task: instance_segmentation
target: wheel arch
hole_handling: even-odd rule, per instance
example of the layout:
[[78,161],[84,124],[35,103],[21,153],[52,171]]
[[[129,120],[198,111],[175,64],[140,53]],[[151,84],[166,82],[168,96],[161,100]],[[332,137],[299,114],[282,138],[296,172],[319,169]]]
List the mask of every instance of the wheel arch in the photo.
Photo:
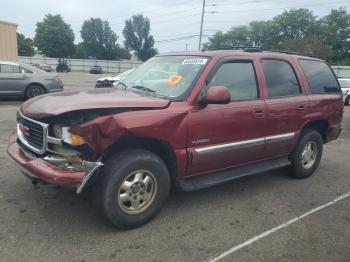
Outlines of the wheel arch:
[[302,135],[305,130],[309,129],[313,129],[320,133],[322,137],[323,143],[327,143],[328,141],[327,133],[329,125],[329,123],[327,119],[320,119],[316,120],[313,120],[306,123],[302,129],[301,134]]
[[30,86],[36,85],[40,86],[44,89],[47,94],[48,90],[47,89],[42,83],[38,82],[32,82],[28,84],[25,89],[24,94],[26,97],[28,89]]
[[177,169],[177,161],[175,153],[173,148],[170,143],[166,141],[158,139],[143,137],[121,137],[117,142],[108,147],[104,154],[102,156],[102,162],[105,162],[109,157],[122,151],[126,149],[145,149],[155,154],[162,159],[165,163],[168,169],[171,178],[172,184],[176,181]]

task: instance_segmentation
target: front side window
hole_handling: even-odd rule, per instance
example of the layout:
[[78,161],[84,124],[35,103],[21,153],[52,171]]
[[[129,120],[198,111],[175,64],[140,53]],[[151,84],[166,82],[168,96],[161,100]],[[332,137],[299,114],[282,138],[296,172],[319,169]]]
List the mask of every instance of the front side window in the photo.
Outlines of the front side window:
[[3,73],[20,73],[20,67],[16,65],[5,64],[1,64],[0,67],[0,72]]
[[157,57],[153,57],[140,66],[122,81],[125,86],[129,88],[134,88],[146,90],[161,96],[173,99],[179,97],[191,88],[191,87],[209,60],[207,57],[189,56],[161,56]]
[[300,94],[300,87],[298,81],[294,72],[291,66],[288,62],[282,60],[268,59],[264,59],[262,62],[263,70],[265,75],[267,87],[268,95],[271,98],[277,97],[294,96]]
[[302,69],[307,80],[312,93],[323,93],[336,92],[340,92],[341,90],[337,81],[334,75],[329,67],[326,63],[319,61],[314,60],[300,59],[299,63]]
[[254,69],[252,62],[231,62],[222,64],[213,77],[207,87],[214,86],[223,86],[227,87],[230,93],[231,97],[231,101],[246,100],[253,100],[258,98],[257,84]]

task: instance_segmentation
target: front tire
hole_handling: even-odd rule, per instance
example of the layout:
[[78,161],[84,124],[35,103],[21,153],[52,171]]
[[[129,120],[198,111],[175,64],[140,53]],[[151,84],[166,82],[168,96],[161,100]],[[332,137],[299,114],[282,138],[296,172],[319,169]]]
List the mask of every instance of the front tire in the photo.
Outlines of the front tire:
[[348,95],[345,100],[344,106],[345,104],[347,107],[350,103],[350,95]]
[[312,175],[317,168],[321,159],[323,150],[323,142],[322,137],[320,133],[313,129],[306,129],[301,135],[301,137],[296,147],[292,153],[290,159],[292,163],[291,168],[291,173],[293,177],[298,178],[306,178]]
[[108,159],[102,170],[102,175],[98,180],[96,186],[97,202],[105,217],[115,226],[122,229],[127,229],[136,227],[144,224],[154,217],[160,210],[166,200],[170,190],[170,176],[167,168],[164,162],[156,155],[149,151],[141,149],[130,149],[122,151]]

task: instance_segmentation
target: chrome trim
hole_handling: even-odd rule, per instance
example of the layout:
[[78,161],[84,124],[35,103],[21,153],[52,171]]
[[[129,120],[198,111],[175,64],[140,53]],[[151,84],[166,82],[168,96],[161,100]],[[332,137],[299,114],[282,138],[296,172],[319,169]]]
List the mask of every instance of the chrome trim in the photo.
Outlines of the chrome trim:
[[19,123],[17,123],[17,131],[18,137],[22,144],[26,147],[32,151],[36,153],[41,154],[45,153],[48,149],[48,144],[62,145],[62,140],[48,135],[48,130],[49,124],[46,124],[27,117],[22,114],[20,110],[18,112],[19,116],[27,121],[40,125],[43,129],[43,144],[42,148],[39,149],[29,144],[22,133],[19,127]]
[[266,142],[266,143],[277,142],[288,140],[294,137],[295,133],[294,133],[290,132],[292,133],[278,134],[280,135],[269,136],[265,138]]
[[20,125],[21,124],[17,123],[17,132],[19,140],[21,141],[23,145],[24,145],[29,149],[36,153],[41,154],[45,153],[47,146],[48,126],[50,125],[43,123],[42,123],[32,119],[25,116],[19,111],[18,110],[18,115],[19,113],[20,117],[30,122],[40,125],[43,129],[43,143],[41,148],[38,148],[31,146],[25,138],[19,127]]
[[61,139],[60,139],[53,137],[47,136],[47,143],[49,143],[58,145],[62,145],[62,143]]
[[249,147],[259,145],[288,140],[293,138],[295,134],[296,133],[290,132],[292,133],[288,133],[271,136],[258,138],[236,142],[217,145],[205,147],[197,148],[194,149],[196,153],[201,154],[215,153],[228,151],[231,150],[235,150]]
[[224,144],[206,147],[198,148],[194,150],[199,154],[201,154],[214,153],[221,152],[229,150],[235,150],[244,148],[257,145],[265,144],[265,138],[259,138],[255,139],[247,140],[237,142]]

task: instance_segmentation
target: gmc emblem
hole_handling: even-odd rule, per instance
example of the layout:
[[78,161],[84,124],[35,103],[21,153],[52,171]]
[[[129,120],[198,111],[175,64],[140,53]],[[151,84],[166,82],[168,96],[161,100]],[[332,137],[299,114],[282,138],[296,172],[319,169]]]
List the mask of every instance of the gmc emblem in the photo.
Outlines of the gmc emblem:
[[19,128],[22,133],[23,134],[27,136],[28,136],[31,134],[29,133],[30,129],[29,128],[21,124],[19,124]]

